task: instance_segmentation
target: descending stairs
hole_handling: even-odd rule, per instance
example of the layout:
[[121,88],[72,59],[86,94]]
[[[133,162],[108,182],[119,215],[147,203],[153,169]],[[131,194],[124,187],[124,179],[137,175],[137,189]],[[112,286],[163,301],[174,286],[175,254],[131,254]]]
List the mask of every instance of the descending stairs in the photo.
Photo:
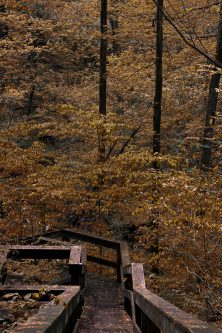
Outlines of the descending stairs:
[[[108,239],[103,237],[69,229],[62,229],[24,239],[25,244],[34,242],[38,239],[42,244],[54,242],[57,246],[13,245],[0,247],[0,273],[3,269],[5,262],[15,254],[17,259],[68,259],[68,276],[66,276],[67,271],[61,271],[62,279],[42,287],[56,295],[56,302],[48,302],[46,306],[20,325],[13,327],[10,333],[111,333],[191,333],[222,333],[221,329],[217,329],[185,312],[166,301],[146,288],[143,265],[142,263],[131,263],[127,243]],[[14,293],[25,295],[31,291],[39,293],[41,285],[4,285],[4,281],[7,281],[7,273],[6,278],[2,276],[3,283],[0,287],[0,294]],[[93,274],[86,274],[87,262],[91,262],[105,266],[115,268],[117,279]],[[75,240],[91,244],[100,248],[105,247],[116,251],[116,255],[112,260],[96,255],[94,251],[90,252],[90,247],[86,250],[86,246],[72,245]]]
[[84,293],[85,303],[79,324],[78,333],[109,333],[113,332],[118,333],[133,333],[133,325],[131,319],[123,309],[123,292],[120,284],[113,280],[105,277],[93,275],[88,275],[88,284],[86,288]]

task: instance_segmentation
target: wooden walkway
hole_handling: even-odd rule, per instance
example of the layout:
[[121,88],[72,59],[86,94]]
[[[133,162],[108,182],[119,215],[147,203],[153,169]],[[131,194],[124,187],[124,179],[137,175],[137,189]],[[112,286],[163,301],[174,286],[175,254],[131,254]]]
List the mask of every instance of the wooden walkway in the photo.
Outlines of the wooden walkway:
[[[64,332],[69,333],[196,333],[222,333],[221,329],[216,328],[191,316],[150,291],[146,288],[143,265],[142,263],[131,263],[127,244],[123,242],[112,240],[99,236],[68,229],[63,229],[24,239],[25,244],[41,240],[44,244],[53,242],[54,246],[13,245],[0,247],[0,283],[0,297],[10,293],[17,293],[22,296],[28,293],[39,293],[41,285],[8,285],[3,283],[7,280],[7,273],[4,269],[4,264],[9,258],[24,259],[68,259],[68,265],[69,277],[63,276],[62,281],[53,281],[54,285],[42,286],[46,290],[52,292],[57,298],[56,303],[51,301],[26,321],[13,328],[9,333],[35,333],[39,332],[58,333]],[[115,260],[109,260],[104,257],[96,256],[84,247],[79,245],[75,246],[72,243],[76,240],[89,243],[95,246],[109,248],[116,251]],[[116,269],[116,280],[99,275],[86,275],[87,261]],[[64,242],[70,242],[70,246],[63,245]]]
[[85,303],[79,324],[78,333],[125,333],[133,333],[133,324],[130,318],[124,310],[123,305],[123,291],[120,284],[113,280],[100,276],[95,276],[89,275],[88,280],[88,285],[84,293]]

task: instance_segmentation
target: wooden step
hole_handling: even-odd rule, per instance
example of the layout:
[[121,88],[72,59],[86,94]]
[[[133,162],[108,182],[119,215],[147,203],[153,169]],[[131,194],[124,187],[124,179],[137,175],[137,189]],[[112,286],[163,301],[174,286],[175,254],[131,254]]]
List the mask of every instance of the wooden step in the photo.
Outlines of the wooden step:
[[92,275],[88,277],[88,286],[85,291],[84,295],[85,301],[85,305],[80,320],[79,324],[78,333],[121,333],[133,333],[133,327],[131,319],[124,310],[123,305],[123,295],[121,285],[114,280],[105,277],[99,276],[92,276]]

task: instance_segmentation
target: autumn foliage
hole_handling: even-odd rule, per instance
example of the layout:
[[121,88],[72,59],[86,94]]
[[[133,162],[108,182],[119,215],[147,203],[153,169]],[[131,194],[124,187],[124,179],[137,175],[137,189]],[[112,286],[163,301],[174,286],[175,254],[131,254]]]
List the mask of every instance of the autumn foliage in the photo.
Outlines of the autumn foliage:
[[[211,166],[207,171],[200,168],[200,160],[210,78],[217,70],[220,75],[221,70],[185,42],[165,17],[164,22],[163,57],[163,91],[161,133],[161,153],[153,153],[153,118],[155,75],[156,1],[148,0],[108,1],[108,24],[105,30],[107,46],[107,103],[106,115],[99,114],[99,93],[100,1],[73,1],[43,0],[23,1],[7,0],[1,2],[0,11],[0,107],[0,234],[3,242],[47,230],[71,225],[119,238],[127,239],[130,243],[135,260],[146,260],[148,276],[152,266],[158,266],[159,273],[170,279],[176,274],[180,275],[178,285],[190,284],[196,293],[205,299],[208,308],[213,305],[208,320],[214,320],[216,308],[214,293],[219,297],[218,290],[221,285],[221,246],[222,190],[221,130],[222,120],[220,91],[218,98],[217,112],[214,127],[213,146]],[[193,0],[185,1],[165,0],[165,12],[188,41],[211,56],[215,55],[220,3],[213,1]],[[98,148],[101,142],[104,146],[102,162],[98,157]]]

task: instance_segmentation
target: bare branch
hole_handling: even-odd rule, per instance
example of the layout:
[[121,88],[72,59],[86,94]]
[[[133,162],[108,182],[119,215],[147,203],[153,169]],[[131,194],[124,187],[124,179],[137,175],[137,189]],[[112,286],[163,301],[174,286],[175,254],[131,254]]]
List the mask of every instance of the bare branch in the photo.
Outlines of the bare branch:
[[[164,9],[163,11],[163,15],[166,20],[174,29],[186,44],[197,52],[208,60],[217,67],[220,68],[222,68],[222,63],[213,57],[207,52],[201,49],[197,46],[196,46],[194,42],[189,41],[182,31],[180,29],[166,13]],[[159,6],[156,0],[152,0],[157,7],[159,7]],[[146,1],[147,3],[149,2],[147,1]]]

